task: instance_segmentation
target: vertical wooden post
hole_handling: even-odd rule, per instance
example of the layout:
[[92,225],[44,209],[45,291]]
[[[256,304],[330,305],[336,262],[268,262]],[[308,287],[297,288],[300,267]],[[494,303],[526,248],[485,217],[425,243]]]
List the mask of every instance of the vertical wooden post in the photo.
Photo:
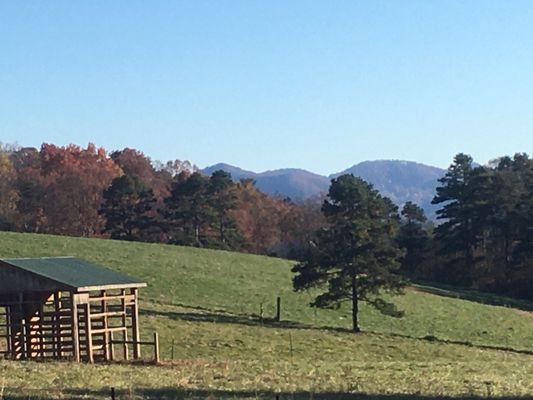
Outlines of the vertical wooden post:
[[109,346],[107,328],[108,330],[107,303],[105,299],[106,293],[105,289],[100,292],[101,297],[105,298],[101,302],[101,311],[103,314],[103,328],[105,329],[103,337],[103,344],[104,358],[107,362],[109,359]]
[[72,334],[73,356],[75,361],[80,363],[80,353],[79,330],[78,305],[77,303],[78,301],[77,295],[71,292],[70,300],[71,302],[71,330]]
[[44,334],[45,336],[44,327],[44,304],[42,301],[38,309],[38,321],[39,343],[39,355],[41,359],[44,359],[45,355],[45,341]]
[[291,366],[293,363],[293,343],[292,334],[289,330],[290,353],[290,360]]
[[27,334],[25,312],[23,303],[24,299],[23,293],[19,293],[18,298],[19,302],[18,306],[19,314],[18,322],[19,320],[19,334],[18,332],[19,341],[18,339],[20,351],[17,359],[27,359]]
[[11,309],[10,305],[5,307],[6,313],[6,318],[5,316],[6,321],[7,349],[8,353],[11,358],[12,354],[12,339],[11,318]]
[[54,354],[54,358],[61,358],[63,355],[62,351],[61,322],[61,291],[57,291],[59,292],[54,293],[54,300],[53,298],[54,306],[54,316],[52,320],[53,326],[53,332],[54,340],[53,338]]
[[85,327],[87,354],[87,358],[89,363],[94,363],[93,345],[92,334],[91,314],[90,309],[90,303],[83,304],[85,318]]
[[141,348],[139,342],[140,342],[139,323],[138,297],[138,289],[131,289],[131,293],[134,297],[132,307],[132,333],[133,337],[132,338],[134,343],[133,346],[134,359],[140,359],[141,355]]
[[27,320],[23,314],[21,318],[21,358],[24,359],[28,359],[29,357],[29,352],[27,340],[28,335],[28,331]]
[[115,357],[114,353],[113,334],[112,330],[111,332],[108,333],[109,337],[108,344],[109,342],[109,359],[110,361],[114,361]]
[[155,362],[157,365],[160,361],[159,339],[157,331],[156,333],[155,331],[153,336],[154,342],[154,356]]
[[278,296],[277,298],[276,305],[276,321],[279,322],[280,322],[281,318],[281,297]]
[[125,328],[123,332],[123,342],[124,340],[123,349],[123,359],[127,361],[129,358],[129,351],[127,341],[128,341],[127,320],[127,309],[125,297],[126,296],[126,292],[123,288],[121,291],[122,300],[121,298],[122,314],[123,312],[122,319],[122,327]]

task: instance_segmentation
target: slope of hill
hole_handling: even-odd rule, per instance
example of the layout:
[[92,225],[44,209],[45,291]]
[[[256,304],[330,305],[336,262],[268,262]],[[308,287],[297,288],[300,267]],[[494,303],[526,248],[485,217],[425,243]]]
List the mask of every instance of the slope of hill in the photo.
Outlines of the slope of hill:
[[[47,389],[45,398],[108,398],[108,387],[113,386],[123,389],[124,398],[274,398],[276,393],[300,399],[318,398],[342,400],[349,393],[365,394],[365,399],[428,399],[447,396],[529,396],[533,394],[533,318],[525,311],[435,295],[421,289],[408,289],[405,295],[393,299],[407,314],[401,320],[382,316],[363,305],[361,318],[364,334],[354,335],[344,330],[350,325],[349,310],[315,310],[308,307],[311,296],[307,293],[294,293],[291,288],[291,262],[280,259],[228,252],[164,245],[30,234],[0,233],[0,258],[63,255],[72,255],[107,265],[114,269],[145,279],[149,285],[141,294],[141,317],[142,335],[147,338],[154,329],[160,333],[162,357],[169,360],[174,352],[174,362],[168,362],[162,367],[115,365],[75,365],[63,363],[25,363],[0,360],[0,387],[6,398],[22,398],[23,392],[38,398],[33,388]],[[282,322],[276,323],[267,318],[273,315],[276,295],[282,298]],[[22,397],[9,397],[13,392]],[[264,319],[258,317],[262,308]]]
[[345,173],[351,173],[362,178],[371,183],[384,195],[390,197],[396,204],[401,205],[408,201],[412,201],[420,205],[430,217],[434,217],[436,207],[430,204],[438,184],[437,180],[446,172],[442,169],[414,162],[394,160],[378,160],[376,161],[366,161],[355,165],[341,172],[326,177],[299,169],[281,169],[259,173],[243,170],[237,167],[221,163],[206,168],[201,171],[209,175],[216,170],[221,169],[231,173],[234,179],[249,178],[254,179],[260,189],[266,193],[288,197],[298,201],[326,193],[331,179]]

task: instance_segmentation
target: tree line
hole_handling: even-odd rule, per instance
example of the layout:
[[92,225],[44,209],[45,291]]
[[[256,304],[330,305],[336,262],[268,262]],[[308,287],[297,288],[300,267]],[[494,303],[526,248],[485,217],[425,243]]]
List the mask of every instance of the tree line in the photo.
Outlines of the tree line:
[[397,314],[397,310],[377,295],[380,290],[400,291],[406,278],[417,281],[434,281],[530,299],[533,295],[533,161],[526,153],[502,157],[484,166],[476,165],[469,155],[458,154],[439,183],[433,203],[439,205],[436,223],[428,220],[420,207],[410,201],[399,208],[362,179],[346,175],[333,180],[326,198],[299,203],[262,193],[251,180],[233,181],[230,174],[220,170],[207,177],[189,162],[177,160],[164,163],[153,161],[137,150],[128,148],[110,153],[93,145],[85,147],[43,144],[40,149],[0,146],[0,229],[7,230],[165,243],[234,250],[287,257],[301,261],[295,267],[295,289],[305,289],[319,284],[329,288],[313,302],[316,306],[334,307],[345,301],[352,301],[352,308],[357,309],[356,300],[367,301],[386,313]]
[[327,223],[316,232],[304,257],[293,269],[295,290],[305,290],[315,287],[323,289],[310,305],[318,307],[336,308],[345,302],[351,303],[353,331],[360,331],[358,319],[359,302],[364,301],[387,315],[400,317],[403,313],[383,297],[383,293],[402,293],[407,279],[435,281],[530,299],[533,299],[533,161],[525,154],[517,154],[513,157],[503,157],[485,166],[476,166],[469,155],[458,154],[439,183],[433,203],[442,206],[437,212],[439,223],[435,226],[427,220],[422,209],[411,202],[406,203],[401,210],[387,198],[380,195],[370,184],[352,175],[345,175],[333,180],[322,206]]
[[470,156],[462,153],[455,156],[453,162],[439,182],[433,202],[439,206],[436,224],[429,222],[420,207],[408,202],[402,209],[398,240],[399,246],[405,251],[401,263],[402,274],[412,279],[439,282],[522,298],[533,299],[533,160],[526,154],[516,154],[512,157],[506,156],[494,160],[484,166],[476,165]]
[[39,149],[0,144],[0,229],[15,231],[167,243],[226,249],[287,257],[293,257],[308,240],[309,228],[318,227],[322,219],[318,205],[313,201],[297,205],[290,200],[266,195],[256,188],[252,180],[233,181],[230,175],[218,170],[209,177],[200,173],[197,167],[187,161],[175,160],[164,163],[152,160],[137,150],[128,148],[110,153],[91,144],[84,148],[75,145],[63,146],[44,144]]

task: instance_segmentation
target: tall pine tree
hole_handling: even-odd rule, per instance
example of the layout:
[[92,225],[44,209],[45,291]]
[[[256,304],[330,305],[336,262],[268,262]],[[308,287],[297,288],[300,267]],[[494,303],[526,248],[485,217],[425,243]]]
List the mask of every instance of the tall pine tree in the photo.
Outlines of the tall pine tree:
[[411,277],[415,277],[422,276],[424,272],[423,269],[428,260],[431,245],[430,236],[425,226],[427,219],[422,208],[411,202],[407,202],[404,206],[401,212],[402,219],[398,237],[398,244],[405,252],[401,260],[401,270],[404,275]]
[[235,189],[235,185],[230,174],[222,170],[218,170],[213,173],[209,180],[209,187],[208,191],[210,204],[212,208],[213,222],[216,234],[216,241],[219,246],[225,248],[232,248],[239,237],[237,230],[235,220],[231,212],[237,207],[237,197]]
[[295,290],[304,290],[315,286],[325,287],[326,291],[319,295],[311,305],[316,307],[337,308],[342,302],[350,301],[352,308],[352,329],[355,333],[360,331],[358,318],[359,302],[364,301],[374,306],[384,313],[397,316],[401,315],[392,304],[385,301],[379,295],[380,291],[400,292],[404,282],[397,274],[401,253],[395,240],[398,222],[397,209],[390,200],[381,196],[370,184],[350,174],[341,176],[333,180],[329,189],[328,196],[323,205],[322,210],[329,226],[318,232],[316,241],[304,261],[296,265],[293,270],[296,274],[293,280]]
[[175,177],[171,189],[170,196],[165,199],[165,206],[162,212],[169,226],[175,242],[181,244],[203,247],[209,243],[208,232],[209,228],[213,219],[213,214],[210,202],[209,193],[209,178],[197,172],[189,176],[183,173]]
[[475,249],[479,239],[474,230],[472,209],[470,201],[470,181],[473,169],[473,159],[469,156],[461,153],[455,156],[454,161],[443,178],[439,180],[441,186],[437,188],[437,193],[431,204],[441,204],[442,208],[437,211],[437,218],[443,222],[435,228],[435,237],[440,243],[440,254],[444,257],[449,269],[448,279],[452,283],[467,285],[472,285],[475,257]]
[[138,177],[129,175],[124,175],[113,180],[111,186],[104,192],[103,197],[104,201],[100,210],[100,214],[104,216],[106,220],[105,227],[105,232],[110,233],[112,239],[129,240],[142,240],[146,231],[152,227],[155,221],[152,211],[154,204],[156,200],[151,189],[145,186]]

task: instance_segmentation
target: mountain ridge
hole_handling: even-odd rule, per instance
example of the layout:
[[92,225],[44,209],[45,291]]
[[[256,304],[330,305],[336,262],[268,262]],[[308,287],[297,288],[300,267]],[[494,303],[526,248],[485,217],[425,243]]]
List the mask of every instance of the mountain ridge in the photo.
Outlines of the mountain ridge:
[[431,204],[439,180],[447,170],[414,161],[382,159],[384,160],[369,160],[358,163],[342,171],[325,176],[298,168],[284,168],[259,172],[250,171],[225,163],[218,163],[200,170],[204,174],[209,175],[220,169],[230,173],[235,181],[242,179],[253,179],[259,189],[268,194],[291,198],[295,201],[303,201],[310,198],[319,197],[327,193],[330,180],[346,173],[351,173],[373,184],[376,189],[385,196],[390,197],[399,207],[408,201],[412,201],[421,206],[430,218],[434,218],[436,207]]

